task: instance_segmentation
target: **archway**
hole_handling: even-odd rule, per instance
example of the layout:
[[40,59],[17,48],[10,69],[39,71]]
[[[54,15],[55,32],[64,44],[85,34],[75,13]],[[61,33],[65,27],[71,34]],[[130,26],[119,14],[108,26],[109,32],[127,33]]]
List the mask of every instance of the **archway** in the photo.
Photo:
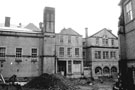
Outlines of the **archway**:
[[102,68],[98,66],[98,67],[95,68],[95,74],[100,75],[102,74]]
[[105,66],[103,69],[103,73],[105,74],[109,74],[110,72],[110,71],[109,67]]
[[117,68],[114,66],[112,66],[111,71],[111,73],[117,73]]

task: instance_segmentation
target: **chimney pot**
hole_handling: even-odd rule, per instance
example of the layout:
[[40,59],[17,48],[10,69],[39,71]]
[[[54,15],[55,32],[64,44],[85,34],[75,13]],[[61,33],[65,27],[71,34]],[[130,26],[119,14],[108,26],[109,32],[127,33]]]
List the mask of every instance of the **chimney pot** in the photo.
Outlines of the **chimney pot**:
[[85,36],[87,39],[88,35],[88,28],[86,26],[85,31]]

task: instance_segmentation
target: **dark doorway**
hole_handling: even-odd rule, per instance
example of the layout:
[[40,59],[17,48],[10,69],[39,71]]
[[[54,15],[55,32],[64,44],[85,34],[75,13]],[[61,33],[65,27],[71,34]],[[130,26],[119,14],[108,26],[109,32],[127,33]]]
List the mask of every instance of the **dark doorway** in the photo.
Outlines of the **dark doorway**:
[[58,61],[58,72],[64,72],[64,76],[66,76],[66,61]]

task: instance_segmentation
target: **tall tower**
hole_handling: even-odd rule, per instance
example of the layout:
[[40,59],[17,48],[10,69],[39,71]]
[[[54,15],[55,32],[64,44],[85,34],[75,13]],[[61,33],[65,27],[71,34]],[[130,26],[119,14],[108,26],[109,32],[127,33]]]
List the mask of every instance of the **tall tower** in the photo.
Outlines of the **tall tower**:
[[44,19],[43,23],[44,21],[44,25],[45,29],[44,27],[44,32],[49,33],[55,33],[55,9],[51,7],[45,7],[44,14],[44,18],[42,19]]
[[42,69],[43,67],[42,72],[45,73],[54,73],[55,71],[55,9],[51,7],[45,7],[44,11],[43,20],[43,37],[44,35],[43,42],[44,42],[43,45],[43,56]]

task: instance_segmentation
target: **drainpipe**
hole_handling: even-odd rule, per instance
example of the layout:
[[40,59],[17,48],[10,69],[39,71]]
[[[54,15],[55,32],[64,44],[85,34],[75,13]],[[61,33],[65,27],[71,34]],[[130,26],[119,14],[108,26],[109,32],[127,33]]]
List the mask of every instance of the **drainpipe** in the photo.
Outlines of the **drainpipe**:
[[42,24],[40,21],[39,26],[41,30],[41,36],[42,34],[41,43],[41,55],[40,56],[41,60],[40,64],[41,66],[40,67],[41,69],[40,74],[43,74],[43,70],[44,58],[44,33],[43,28],[44,30],[43,23]]

